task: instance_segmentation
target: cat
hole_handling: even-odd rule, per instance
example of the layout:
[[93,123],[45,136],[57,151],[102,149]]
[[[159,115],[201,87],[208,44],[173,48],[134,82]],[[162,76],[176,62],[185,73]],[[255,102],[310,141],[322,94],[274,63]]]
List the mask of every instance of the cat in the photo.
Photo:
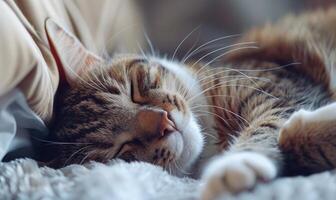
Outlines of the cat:
[[54,166],[59,167],[75,163],[82,164],[91,160],[103,162],[118,158],[128,161],[144,161],[161,166],[173,175],[182,176],[200,177],[202,184],[201,199],[213,199],[221,195],[235,194],[252,188],[261,182],[269,181],[283,174],[308,174],[334,168],[336,161],[334,153],[334,134],[336,130],[335,80],[336,76],[333,67],[336,57],[336,29],[331,25],[336,24],[336,9],[294,16],[289,16],[278,23],[253,30],[245,35],[241,40],[242,47],[227,51],[219,64],[195,62],[187,63],[145,55],[118,55],[107,61],[90,52],[73,36],[52,20],[46,21],[46,30],[52,51],[59,65],[59,70],[63,83],[60,87],[59,100],[55,108],[54,124],[51,128],[51,136],[63,145],[58,145],[58,154],[53,162]]

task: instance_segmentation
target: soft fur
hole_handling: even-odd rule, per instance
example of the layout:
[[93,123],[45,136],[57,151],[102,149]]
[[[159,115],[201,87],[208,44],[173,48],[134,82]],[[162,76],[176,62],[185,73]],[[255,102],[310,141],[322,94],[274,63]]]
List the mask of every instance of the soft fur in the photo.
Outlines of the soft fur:
[[[59,167],[74,163],[81,164],[93,160],[105,163],[112,159],[119,158],[129,161],[144,161],[161,166],[173,174],[199,177],[198,170],[203,171],[202,199],[213,199],[222,194],[235,194],[255,187],[258,183],[271,180],[283,173],[293,174],[317,172],[334,168],[336,160],[330,152],[334,151],[333,137],[336,117],[332,115],[323,119],[320,113],[332,113],[335,107],[335,76],[334,72],[336,31],[331,28],[336,22],[336,9],[323,12],[318,12],[298,17],[289,17],[274,25],[268,25],[250,32],[238,43],[224,53],[222,62],[215,64],[211,61],[203,64],[201,59],[190,63],[185,63],[144,55],[122,55],[105,61],[87,51],[73,36],[51,21],[47,22],[47,29],[50,41],[56,57],[60,62],[60,70],[66,85],[60,90],[59,103],[56,107],[55,126],[52,133],[57,141],[69,145],[59,145],[59,154],[54,161]],[[307,125],[309,121],[308,133],[302,133],[303,126]],[[329,139],[329,145],[324,145],[325,138]],[[307,138],[308,142],[303,143],[301,138]],[[300,144],[302,148],[292,148]]]

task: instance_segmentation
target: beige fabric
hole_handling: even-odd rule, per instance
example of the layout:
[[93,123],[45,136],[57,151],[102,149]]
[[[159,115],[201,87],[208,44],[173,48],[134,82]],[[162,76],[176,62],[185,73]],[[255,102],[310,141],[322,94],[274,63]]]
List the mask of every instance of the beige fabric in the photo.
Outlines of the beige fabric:
[[[110,38],[116,33],[125,26],[126,28],[122,37],[127,37],[126,41],[136,41],[140,40],[138,31],[135,26],[131,27],[126,26],[133,23],[137,24],[141,23],[140,18],[136,11],[132,1],[108,0],[98,0],[96,1],[86,0],[19,0],[15,1],[11,0],[0,1],[0,97],[16,87],[22,90],[26,97],[28,103],[31,107],[45,122],[49,121],[52,115],[53,102],[53,98],[57,88],[59,80],[58,71],[53,57],[50,52],[44,28],[44,22],[49,17],[61,23],[71,32],[77,36],[87,48],[96,53],[104,48],[108,51],[115,49],[119,46]],[[116,11],[123,13],[121,18],[116,18],[112,13]],[[132,42],[135,47],[136,42]]]

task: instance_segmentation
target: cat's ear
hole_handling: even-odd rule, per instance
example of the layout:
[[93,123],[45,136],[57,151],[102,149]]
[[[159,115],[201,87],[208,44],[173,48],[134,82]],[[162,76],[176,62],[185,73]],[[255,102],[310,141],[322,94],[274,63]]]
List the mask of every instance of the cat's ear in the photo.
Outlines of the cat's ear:
[[81,75],[87,71],[104,63],[103,59],[95,55],[87,50],[76,37],[59,25],[54,21],[50,19],[47,19],[45,25],[47,35],[51,51],[57,63],[60,75],[61,81],[65,81],[71,86],[75,85]]

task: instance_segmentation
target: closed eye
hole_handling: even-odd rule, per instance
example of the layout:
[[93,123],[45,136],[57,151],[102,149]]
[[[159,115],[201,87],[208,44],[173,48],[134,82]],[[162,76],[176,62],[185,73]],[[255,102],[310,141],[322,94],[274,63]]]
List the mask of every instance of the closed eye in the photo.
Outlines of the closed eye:
[[117,158],[121,156],[123,154],[130,151],[132,149],[136,147],[144,147],[144,144],[138,139],[132,139],[132,140],[124,142],[125,143],[121,144],[117,152],[113,158]]

